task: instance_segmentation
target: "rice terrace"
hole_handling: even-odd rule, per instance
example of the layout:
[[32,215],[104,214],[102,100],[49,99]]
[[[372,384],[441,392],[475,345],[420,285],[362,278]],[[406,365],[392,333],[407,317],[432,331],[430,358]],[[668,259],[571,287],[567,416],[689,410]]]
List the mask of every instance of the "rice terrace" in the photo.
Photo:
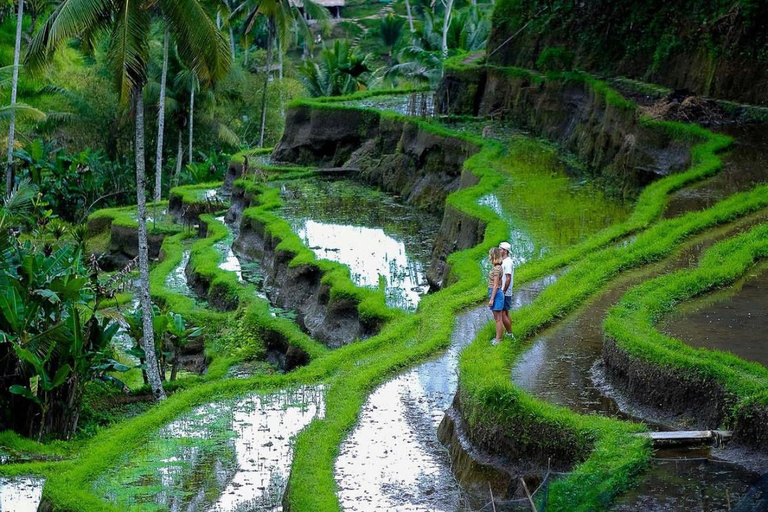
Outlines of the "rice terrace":
[[757,0],[688,1],[514,0],[1,0],[0,13],[0,144],[4,158],[0,226],[0,512],[254,512],[258,511],[657,512],[768,511],[768,3]]

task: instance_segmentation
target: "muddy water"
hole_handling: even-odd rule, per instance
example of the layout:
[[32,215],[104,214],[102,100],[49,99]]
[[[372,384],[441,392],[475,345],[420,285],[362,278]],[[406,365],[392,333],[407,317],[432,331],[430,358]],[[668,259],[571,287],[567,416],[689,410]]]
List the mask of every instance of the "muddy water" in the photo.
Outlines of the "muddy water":
[[0,512],[36,512],[41,501],[44,481],[43,479],[32,477],[18,477],[14,478],[0,478]]
[[292,457],[292,440],[314,417],[324,417],[324,390],[320,387],[305,387],[290,391],[282,391],[269,395],[253,395],[243,399],[230,400],[204,405],[174,421],[162,429],[141,448],[129,454],[113,469],[96,481],[94,491],[121,507],[142,506],[173,510],[203,510],[221,512],[268,510],[281,510],[281,501],[289,474]]
[[733,509],[759,479],[759,475],[743,469],[736,465],[716,460],[706,456],[697,458],[694,453],[693,458],[660,458],[653,461],[650,468],[644,473],[637,487],[622,495],[611,508],[611,512],[725,512]]
[[762,264],[733,286],[725,290],[704,296],[685,304],[668,317],[661,326],[661,331],[684,341],[692,346],[731,352],[743,359],[758,362],[768,367],[768,313],[768,265]]
[[514,382],[534,395],[555,404],[565,406],[581,413],[598,413],[616,417],[639,419],[654,425],[662,424],[669,428],[687,429],[690,418],[665,416],[663,411],[652,411],[635,407],[604,381],[601,367],[603,336],[602,324],[609,308],[613,305],[633,286],[663,274],[696,265],[702,253],[718,241],[735,236],[768,219],[768,213],[763,212],[726,226],[714,229],[687,242],[674,254],[663,262],[626,273],[611,284],[609,288],[567,318],[538,336],[529,350],[523,354],[512,369],[512,378]]
[[[460,488],[453,476],[449,454],[437,439],[437,429],[457,390],[458,372],[458,358],[461,351],[491,319],[490,311],[484,306],[460,314],[455,321],[449,349],[442,355],[393,379],[377,388],[369,397],[362,410],[359,422],[352,434],[342,443],[335,467],[335,474],[339,489],[338,495],[342,509],[352,511],[454,511],[475,509],[476,502],[487,503],[487,494],[480,497],[469,496]],[[521,287],[515,294],[515,309],[532,301],[552,279],[546,279]]]
[[434,239],[440,224],[439,218],[402,203],[393,197],[352,181],[303,180],[282,184],[281,195],[284,205],[278,214],[289,221],[293,229],[318,258],[339,262],[349,267],[352,280],[359,286],[378,288],[383,286],[388,306],[413,311],[429,288],[426,278],[426,272]]
[[727,154],[722,155],[723,168],[717,175],[696,185],[685,188],[673,195],[664,213],[665,218],[674,217],[692,211],[699,211],[710,207],[720,200],[736,193],[751,190],[758,184],[768,181],[768,139],[765,135],[766,129],[764,125],[749,125],[738,127],[728,127],[723,129],[723,133],[734,138],[735,142]]

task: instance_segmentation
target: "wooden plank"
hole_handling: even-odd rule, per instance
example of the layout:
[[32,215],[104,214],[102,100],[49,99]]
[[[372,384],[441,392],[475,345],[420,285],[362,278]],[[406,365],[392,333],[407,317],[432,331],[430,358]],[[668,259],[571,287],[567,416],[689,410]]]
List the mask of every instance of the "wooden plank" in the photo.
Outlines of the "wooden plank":
[[732,431],[708,430],[701,431],[680,431],[658,432],[650,432],[635,434],[641,437],[645,437],[650,438],[653,442],[654,446],[658,445],[691,444],[702,443],[710,441],[719,443],[730,440],[732,436]]

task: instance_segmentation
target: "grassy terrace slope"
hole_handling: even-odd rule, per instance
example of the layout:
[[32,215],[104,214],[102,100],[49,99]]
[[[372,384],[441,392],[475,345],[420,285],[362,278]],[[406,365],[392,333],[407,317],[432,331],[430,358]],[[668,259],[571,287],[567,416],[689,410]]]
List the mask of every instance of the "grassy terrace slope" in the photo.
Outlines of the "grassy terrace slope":
[[[763,224],[736,238],[719,243],[707,252],[697,268],[664,276],[642,284],[629,291],[617,306],[611,310],[605,322],[606,333],[613,338],[610,344],[633,360],[643,362],[659,369],[665,375],[675,375],[681,382],[680,389],[690,386],[723,390],[713,392],[709,407],[723,409],[715,413],[725,418],[728,427],[734,429],[739,440],[764,448],[768,442],[765,429],[765,416],[768,403],[768,371],[762,364],[747,362],[729,353],[703,349],[696,349],[679,340],[663,334],[655,328],[656,323],[679,303],[721,287],[728,286],[742,276],[758,262],[768,257],[768,225]],[[762,187],[754,192],[768,196],[768,187]],[[722,393],[726,396],[724,403],[715,398]]]
[[[482,245],[449,256],[454,285],[424,298],[416,314],[394,316],[375,337],[330,352],[318,350],[312,363],[289,374],[222,381],[223,363],[197,385],[188,384],[148,412],[102,432],[85,445],[78,460],[63,463],[15,465],[0,468],[2,474],[40,473],[47,477],[44,494],[61,511],[117,510],[90,491],[92,480],[116,462],[122,454],[141,445],[151,433],[194,406],[221,398],[274,390],[296,384],[320,382],[327,383],[326,417],[315,421],[298,437],[287,501],[293,511],[339,510],[332,467],[340,442],[354,425],[367,394],[392,374],[419,361],[447,345],[456,313],[483,300],[486,290],[479,262],[487,255],[487,249],[506,238],[509,228],[491,210],[476,203],[506,178],[508,170],[498,167],[498,157],[506,150],[501,144],[383,111],[380,115],[396,122],[418,123],[423,130],[472,141],[482,150],[465,162],[465,172],[474,174],[479,184],[450,194],[447,201],[452,207],[482,220],[487,225]],[[572,511],[575,502],[585,510],[609,500],[614,485],[623,485],[648,459],[647,445],[630,435],[637,427],[606,419],[581,417],[526,396],[510,384],[508,367],[520,347],[503,346],[493,352],[477,342],[462,357],[461,393],[476,406],[475,421],[501,420],[525,425],[549,424],[561,439],[577,435],[585,441],[579,445],[582,462],[573,474],[551,489],[553,508]],[[518,269],[518,282],[533,280],[600,250],[616,251],[604,279],[628,266],[663,254],[666,249],[654,245],[632,253],[630,263],[620,249],[603,249],[612,242],[646,227],[659,216],[668,193],[720,169],[715,153],[729,141],[683,125],[663,125],[696,140],[694,165],[688,172],[661,180],[643,192],[632,218],[563,253]],[[518,334],[528,334],[577,306],[599,283],[591,283],[591,274],[585,273],[572,293],[562,294],[557,306],[537,313],[525,323],[518,317]],[[179,307],[195,308],[188,302],[161,290],[164,277],[180,260],[182,235],[166,240],[166,259],[153,274],[153,295]],[[757,206],[747,198],[729,210],[710,215],[705,222],[684,224],[668,238],[668,243]],[[267,219],[277,198],[256,190],[258,203],[252,213],[279,226],[279,219]],[[212,242],[203,238],[193,250],[193,262],[211,248]],[[318,100],[301,102],[313,108],[353,108]],[[222,277],[222,284],[240,297],[242,285]],[[247,308],[258,327],[263,322],[256,303]],[[299,255],[307,250],[289,239],[285,244]],[[329,279],[347,289],[345,277],[331,273]]]

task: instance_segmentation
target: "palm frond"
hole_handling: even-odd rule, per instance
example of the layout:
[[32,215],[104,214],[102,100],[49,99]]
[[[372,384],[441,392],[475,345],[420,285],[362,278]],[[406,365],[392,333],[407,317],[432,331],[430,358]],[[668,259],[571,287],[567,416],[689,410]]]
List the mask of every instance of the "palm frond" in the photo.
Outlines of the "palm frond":
[[111,16],[114,6],[112,0],[65,0],[57,6],[41,28],[31,43],[26,58],[27,65],[33,72],[38,71],[43,67],[50,56],[61,43],[73,38],[87,31],[93,31],[96,27],[103,26],[107,23]]
[[120,0],[119,11],[115,13],[115,28],[111,35],[108,53],[113,75],[120,100],[123,105],[127,104],[134,90],[142,87],[146,79],[146,66],[149,58],[148,39],[150,28],[150,16],[139,0]]
[[14,115],[18,118],[22,118],[40,122],[46,120],[46,114],[39,110],[29,105],[22,103],[18,103],[14,106],[8,105],[0,107],[0,121],[12,118]]

